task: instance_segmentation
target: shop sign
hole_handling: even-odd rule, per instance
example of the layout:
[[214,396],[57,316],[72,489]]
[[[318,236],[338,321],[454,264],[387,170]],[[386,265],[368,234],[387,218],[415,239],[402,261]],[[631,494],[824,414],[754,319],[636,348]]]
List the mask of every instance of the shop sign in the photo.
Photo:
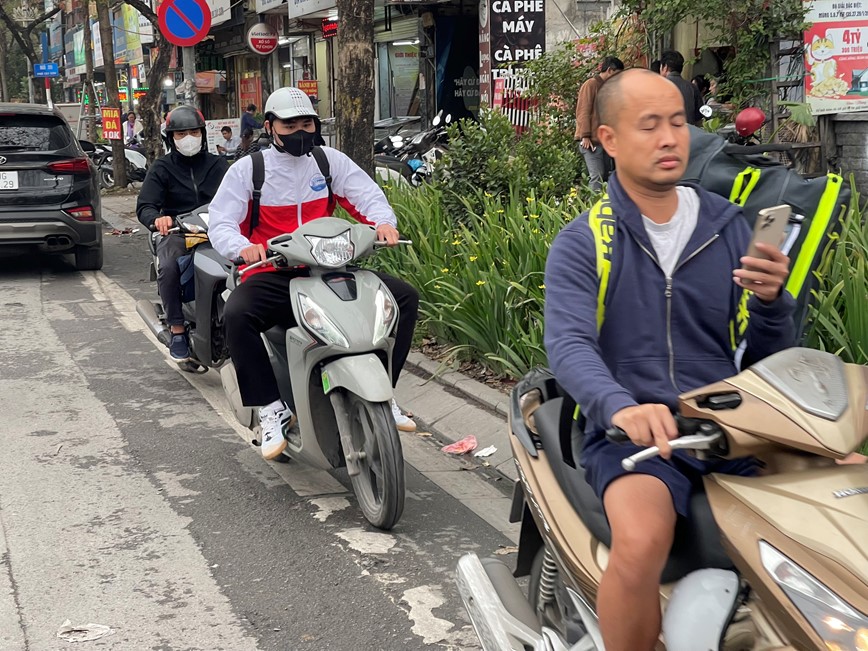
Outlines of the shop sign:
[[248,47],[255,53],[262,55],[267,55],[274,51],[278,45],[279,36],[277,30],[273,27],[265,23],[258,23],[251,26],[247,33],[247,39]]
[[285,4],[287,0],[256,0],[256,11],[261,14],[266,12],[270,10]]
[[316,12],[330,10],[336,8],[336,0],[288,0],[288,14],[290,19],[295,18],[300,18]]
[[303,91],[309,96],[313,98],[318,98],[318,80],[299,80],[295,83],[299,89]]
[[323,38],[332,38],[337,35],[338,27],[338,21],[336,20],[323,19],[321,28],[323,34]]
[[868,0],[813,0],[805,20],[812,25],[805,33],[805,94],[813,114],[843,113],[868,110]]
[[232,16],[230,0],[207,0],[207,3],[211,11],[211,24],[212,28],[217,25],[227,22]]
[[103,137],[108,140],[122,140],[121,129],[121,117],[119,108],[102,108],[102,125]]
[[227,119],[210,120],[206,120],[206,139],[208,151],[214,154],[219,154],[216,145],[226,143],[221,131],[223,127],[229,127],[232,131],[232,137],[240,136],[241,127],[240,126],[240,118],[225,118]]

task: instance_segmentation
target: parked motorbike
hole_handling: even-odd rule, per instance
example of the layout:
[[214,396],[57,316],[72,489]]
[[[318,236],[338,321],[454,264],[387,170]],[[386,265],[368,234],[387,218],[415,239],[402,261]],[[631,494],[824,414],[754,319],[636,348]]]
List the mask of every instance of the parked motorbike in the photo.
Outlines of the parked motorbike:
[[[310,274],[288,279],[292,309],[298,325],[288,329],[276,327],[262,334],[282,396],[297,417],[299,429],[288,432],[286,455],[305,464],[326,470],[345,466],[364,517],[376,528],[391,529],[400,518],[404,505],[404,470],[402,448],[390,406],[393,392],[390,374],[395,329],[399,319],[397,302],[379,278],[370,271],[350,266],[356,261],[374,253],[380,246],[373,227],[326,216],[307,223],[292,232],[268,240],[268,259],[233,272],[228,280],[227,295],[234,289],[238,280],[257,268],[271,265],[291,268],[306,267]],[[242,405],[234,367],[230,361],[220,368],[224,389],[242,426],[254,428],[257,411]]]
[[[131,182],[143,182],[146,176],[148,169],[147,159],[138,145],[134,138],[124,147],[124,151],[128,183]],[[102,157],[98,165],[100,186],[105,189],[111,188],[115,186],[113,163],[113,157],[111,149],[108,149],[107,154]]]
[[434,166],[440,159],[445,151],[448,138],[447,127],[451,122],[451,115],[443,116],[442,110],[433,118],[431,128],[407,138],[400,134],[386,136],[375,143],[374,150],[375,165],[380,176],[384,181],[409,182],[412,186],[417,187],[430,179]]
[[[182,276],[182,310],[188,326],[192,361],[180,363],[180,367],[187,372],[205,372],[210,368],[220,368],[229,358],[223,323],[224,292],[233,265],[215,250],[207,241],[208,219],[208,204],[175,218],[177,226],[170,229],[170,233],[181,233],[197,243],[189,252],[190,258],[181,261],[186,271]],[[165,313],[161,302],[142,299],[137,302],[137,312],[151,331],[161,343],[168,347],[171,341],[171,333],[165,319]],[[152,232],[148,241],[152,259],[150,266],[150,281],[156,280],[159,263],[156,252],[158,243],[163,237],[157,232]]]
[[[819,649],[865,651],[868,643],[868,466],[839,466],[834,463],[858,448],[868,435],[868,369],[816,350],[792,348],[767,358],[735,376],[679,396],[679,438],[672,442],[673,449],[692,450],[697,456],[733,458],[754,454],[766,467],[757,477],[710,474],[692,500],[690,520],[679,522],[660,594],[664,611],[661,643],[667,651]],[[549,371],[537,369],[525,376],[512,392],[510,412],[511,445],[519,475],[512,516],[522,522],[516,576],[530,575],[527,599],[504,562],[468,554],[460,559],[456,576],[462,598],[484,650],[603,650],[594,604],[602,573],[607,563],[611,535],[602,505],[586,481],[578,461],[582,435],[574,420],[575,403],[562,391]],[[659,454],[652,446],[623,461],[625,470],[641,469],[641,462]],[[627,436],[618,429],[606,434],[616,442]]]

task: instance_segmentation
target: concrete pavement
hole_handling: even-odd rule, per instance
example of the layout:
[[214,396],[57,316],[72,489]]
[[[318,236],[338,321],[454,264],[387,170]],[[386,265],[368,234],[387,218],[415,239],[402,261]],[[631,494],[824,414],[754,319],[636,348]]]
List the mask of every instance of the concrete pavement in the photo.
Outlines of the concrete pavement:
[[[509,445],[507,425],[508,395],[472,379],[463,374],[443,368],[439,363],[418,352],[411,352],[405,370],[396,390],[396,400],[403,409],[413,413],[420,431],[426,431],[444,445],[460,440],[470,431],[476,436],[478,443],[477,451],[493,445],[497,448],[494,454],[484,459],[476,458],[470,453],[463,458],[470,465],[476,465],[502,479],[515,480],[517,476]],[[103,197],[103,219],[115,228],[140,227],[134,216],[136,194],[113,194]]]

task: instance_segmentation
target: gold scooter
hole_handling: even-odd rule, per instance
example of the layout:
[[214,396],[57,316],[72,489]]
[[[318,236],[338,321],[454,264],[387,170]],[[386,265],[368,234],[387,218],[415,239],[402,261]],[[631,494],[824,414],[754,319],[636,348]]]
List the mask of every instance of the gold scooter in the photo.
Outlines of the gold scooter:
[[[735,376],[679,396],[679,437],[671,445],[704,458],[757,457],[765,467],[756,477],[710,474],[703,479],[704,489],[692,495],[690,520],[679,519],[675,541],[662,579],[661,602],[664,612],[660,649],[671,651],[780,651],[785,650],[868,651],[868,465],[835,465],[868,438],[868,369],[821,351],[794,347],[769,357]],[[562,391],[549,371],[536,368],[519,381],[511,396],[510,439],[519,477],[510,520],[522,522],[516,571],[512,573],[503,561],[467,554],[458,561],[457,584],[484,651],[604,651],[594,606],[600,579],[607,563],[611,536],[601,502],[591,489],[578,462],[582,435],[574,418],[576,404]],[[659,452],[652,446],[623,461],[628,471]],[[527,598],[513,577],[530,575]],[[610,439],[623,440],[623,432],[609,430]]]

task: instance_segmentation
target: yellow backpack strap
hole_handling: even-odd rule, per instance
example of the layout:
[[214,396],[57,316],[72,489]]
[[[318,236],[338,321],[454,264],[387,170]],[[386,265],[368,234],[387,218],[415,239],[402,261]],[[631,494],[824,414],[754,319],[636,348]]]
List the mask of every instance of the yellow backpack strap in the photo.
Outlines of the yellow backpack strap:
[[[594,238],[596,255],[596,264],[598,280],[597,321],[598,333],[602,326],[605,314],[605,301],[611,267],[615,229],[615,222],[608,196],[604,195],[591,209],[589,213],[589,224]],[[581,413],[581,407],[577,404],[573,413],[573,420],[579,420]]]
[[597,325],[599,331],[603,323],[605,314],[605,300],[611,268],[611,263],[615,230],[615,222],[608,196],[604,195],[593,207],[589,213],[589,225],[594,237],[596,253],[596,264],[598,280]]
[[735,177],[729,199],[732,202],[743,207],[759,180],[761,173],[760,169],[748,166],[740,173]]
[[830,223],[838,208],[838,199],[844,178],[836,174],[827,174],[827,183],[809,227],[808,233],[800,249],[787,282],[786,289],[792,296],[798,297],[803,289],[804,283],[813,265],[817,252],[822,241],[829,228]]

